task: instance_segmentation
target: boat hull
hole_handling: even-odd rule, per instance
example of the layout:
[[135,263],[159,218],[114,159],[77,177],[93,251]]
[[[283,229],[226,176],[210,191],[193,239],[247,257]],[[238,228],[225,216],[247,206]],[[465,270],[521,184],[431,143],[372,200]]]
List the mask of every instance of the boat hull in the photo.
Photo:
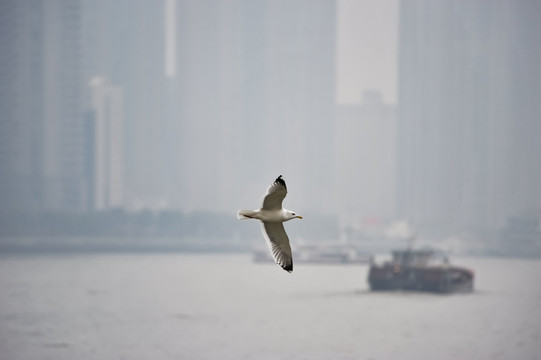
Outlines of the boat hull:
[[368,280],[371,290],[377,291],[394,290],[402,290],[425,291],[442,293],[461,292],[471,292],[473,288],[474,275],[470,270],[453,266],[415,267],[405,267],[391,264],[382,266],[372,265],[370,268]]

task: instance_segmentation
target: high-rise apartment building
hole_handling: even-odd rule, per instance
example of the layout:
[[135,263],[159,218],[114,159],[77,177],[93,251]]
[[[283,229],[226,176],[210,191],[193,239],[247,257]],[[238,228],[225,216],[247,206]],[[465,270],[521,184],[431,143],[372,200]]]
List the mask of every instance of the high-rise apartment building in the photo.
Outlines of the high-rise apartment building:
[[[242,201],[247,202],[256,194],[262,195],[261,184],[267,184],[280,174],[304,186],[296,188],[296,201],[304,207],[319,207],[321,201],[312,195],[323,187],[331,188],[333,124],[335,89],[335,33],[336,3],[332,1],[257,1],[209,2],[177,1],[177,38],[177,116],[169,121],[176,126],[168,136],[177,138],[177,156],[170,161],[175,170],[177,187],[172,193],[176,203],[187,209],[216,208],[223,211],[238,207]],[[243,193],[234,193],[231,189],[242,189]]]
[[383,103],[381,94],[376,91],[365,91],[362,104],[337,105],[337,111],[335,123],[334,160],[334,182],[333,186],[335,195],[334,210],[339,213],[342,221],[349,224],[353,224],[361,222],[369,222],[373,225],[394,218],[395,212],[395,203],[396,133],[396,106]]
[[541,217],[541,108],[541,70],[541,44],[535,35],[541,33],[541,3],[534,1],[444,1],[418,0],[401,3],[400,22],[397,195],[398,215],[412,220],[414,224],[437,233],[454,234],[466,232],[484,235],[493,234],[504,225],[508,217],[517,216]]
[[90,143],[87,149],[93,154],[88,154],[88,160],[93,163],[88,165],[90,170],[87,176],[89,209],[99,210],[124,207],[124,126],[124,113],[123,94],[120,88],[113,85],[105,78],[95,77],[90,81],[91,93],[91,112],[89,112],[87,133]]
[[26,0],[7,1],[0,4],[0,119],[0,199],[2,209],[12,210],[81,209],[84,203],[83,188],[83,153],[82,82],[80,24],[80,1],[66,1],[53,0],[45,2]]
[[[85,42],[85,77],[87,84],[94,77],[105,78],[122,93],[123,111],[122,141],[123,145],[123,203],[129,208],[156,207],[168,198],[165,183],[165,173],[169,165],[163,155],[164,137],[168,130],[164,126],[165,90],[164,59],[164,1],[140,0],[81,0],[83,4],[83,38]],[[91,104],[86,104],[86,108],[92,108]]]

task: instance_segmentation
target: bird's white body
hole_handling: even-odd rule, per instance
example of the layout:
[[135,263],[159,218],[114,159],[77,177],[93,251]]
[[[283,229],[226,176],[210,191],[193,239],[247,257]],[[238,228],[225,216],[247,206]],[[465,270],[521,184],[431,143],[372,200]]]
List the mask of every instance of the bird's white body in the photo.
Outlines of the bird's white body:
[[299,217],[289,210],[283,209],[278,212],[276,211],[259,209],[257,210],[240,210],[238,213],[238,218],[242,220],[249,219],[255,219],[266,222],[272,222],[279,223],[294,219]]
[[285,270],[289,272],[293,271],[293,265],[291,249],[288,236],[283,226],[283,222],[296,218],[302,219],[302,217],[289,210],[282,208],[282,202],[287,193],[287,188],[281,174],[268,188],[263,200],[262,208],[255,210],[239,210],[237,214],[238,219],[255,219],[261,221],[263,234],[271,251],[274,260]]

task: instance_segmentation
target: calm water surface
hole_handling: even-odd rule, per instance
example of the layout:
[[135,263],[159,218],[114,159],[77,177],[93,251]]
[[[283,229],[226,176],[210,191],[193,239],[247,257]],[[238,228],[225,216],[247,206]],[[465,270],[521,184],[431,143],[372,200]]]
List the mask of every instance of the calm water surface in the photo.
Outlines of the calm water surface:
[[250,255],[137,254],[124,255],[0,256],[0,359],[18,360],[26,359],[350,359],[541,359],[541,261],[475,258],[454,259],[453,263],[473,268],[476,273],[476,290],[473,294],[447,295],[397,292],[391,293],[370,293],[366,285],[367,266],[322,266],[298,264],[290,275],[275,265],[252,264]]

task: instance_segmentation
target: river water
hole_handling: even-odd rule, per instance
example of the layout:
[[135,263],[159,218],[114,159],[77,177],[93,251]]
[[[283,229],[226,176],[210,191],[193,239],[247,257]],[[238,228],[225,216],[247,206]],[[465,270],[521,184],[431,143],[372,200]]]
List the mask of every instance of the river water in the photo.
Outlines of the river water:
[[476,274],[475,292],[469,294],[440,295],[406,292],[373,293],[368,290],[366,279],[368,267],[364,265],[319,265],[297,264],[293,273],[289,274],[273,264],[254,264],[249,255],[197,254],[176,254],[29,255],[0,255],[0,359],[12,360],[49,359],[337,359],[541,359],[541,261],[488,258],[456,258],[452,263],[472,268]]

